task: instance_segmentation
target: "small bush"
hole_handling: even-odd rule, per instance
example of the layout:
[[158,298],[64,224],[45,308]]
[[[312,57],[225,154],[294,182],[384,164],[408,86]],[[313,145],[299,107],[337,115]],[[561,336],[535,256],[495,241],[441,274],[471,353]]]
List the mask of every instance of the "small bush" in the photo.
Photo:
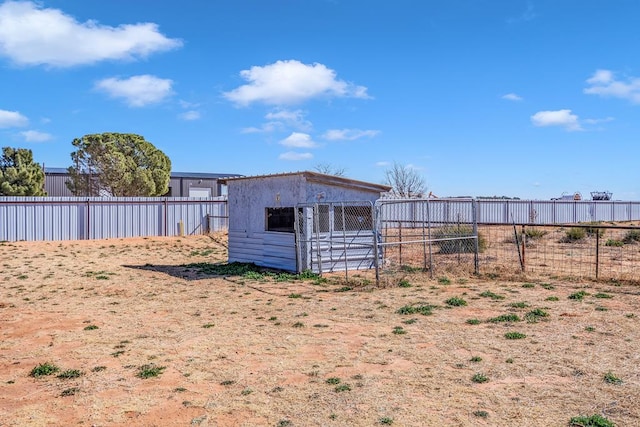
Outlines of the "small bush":
[[570,228],[565,231],[565,235],[561,241],[563,243],[570,243],[577,242],[585,238],[587,233],[586,234],[585,228]]
[[350,391],[351,389],[350,385],[348,384],[341,384],[337,386],[336,386],[334,390],[335,392],[339,392]]
[[606,418],[596,414],[589,416],[584,416],[572,417],[570,421],[570,427],[615,427],[614,423]]
[[525,315],[525,319],[530,323],[535,323],[539,321],[540,319],[548,317],[549,315],[545,310],[538,308],[536,308]]
[[493,299],[494,300],[501,300],[505,299],[505,297],[501,295],[493,293],[492,291],[486,291],[482,292],[479,296]]
[[324,381],[328,384],[335,385],[340,384],[341,380],[340,378],[336,377],[331,377]]
[[526,228],[524,233],[527,238],[533,240],[539,239],[545,236],[549,232],[533,227],[528,227],[530,228]]
[[146,379],[159,376],[166,368],[161,366],[157,366],[153,364],[146,364],[139,367],[138,370],[137,377],[142,379]]
[[61,370],[55,365],[47,362],[35,366],[31,371],[29,375],[34,378],[51,375]]
[[622,384],[622,380],[618,377],[614,375],[611,371],[608,371],[604,376],[604,381],[609,384],[619,385]]
[[489,414],[488,413],[487,411],[481,410],[477,410],[479,411],[474,411],[473,414],[474,416],[482,418],[487,418]]
[[[475,253],[476,244],[473,235],[473,227],[468,225],[454,225],[439,228],[432,233],[431,237],[434,239],[442,239],[453,238],[458,240],[441,240],[433,243],[439,247],[439,253],[446,254],[469,253]],[[487,246],[486,238],[480,233],[478,233],[478,248],[479,252],[483,252]],[[463,238],[468,237],[468,239]]]
[[529,304],[525,302],[516,302],[509,304],[510,307],[517,308],[525,308],[529,307]]
[[624,237],[622,241],[626,244],[640,242],[640,230],[632,229],[634,230],[629,230]]
[[428,304],[414,304],[412,305],[407,305],[402,307],[395,312],[398,314],[404,315],[411,314],[416,314],[429,315],[433,314],[432,311],[434,307]]
[[572,300],[581,301],[583,300],[585,296],[590,295],[585,291],[578,291],[568,296],[568,298]]
[[505,338],[511,340],[519,339],[523,339],[526,338],[526,335],[522,333],[518,332],[508,332],[504,334]]
[[488,322],[492,323],[507,322],[517,322],[521,320],[518,315],[514,314],[504,314],[499,316],[488,319]]
[[489,379],[488,377],[481,373],[476,373],[471,377],[472,382],[479,383],[484,383],[489,381]]
[[476,318],[471,318],[473,319],[468,319],[467,318],[466,323],[472,325],[477,325],[481,323],[481,321],[480,320]]
[[398,286],[402,288],[407,288],[412,287],[411,283],[407,280],[405,279],[403,279],[399,281]]
[[612,247],[620,247],[624,246],[624,242],[619,240],[609,239],[608,239],[605,244],[605,246]]
[[445,302],[447,305],[457,307],[462,306],[466,306],[467,302],[463,299],[459,297],[454,297],[447,299]]

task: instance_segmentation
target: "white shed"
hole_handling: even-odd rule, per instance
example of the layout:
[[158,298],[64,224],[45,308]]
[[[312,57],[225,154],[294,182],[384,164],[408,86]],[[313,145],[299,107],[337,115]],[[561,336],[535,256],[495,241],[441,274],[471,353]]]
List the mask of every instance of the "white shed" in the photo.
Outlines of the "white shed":
[[[296,272],[311,269],[317,272],[371,267],[371,259],[375,251],[372,244],[374,232],[373,215],[373,205],[382,193],[391,189],[387,186],[312,172],[311,171],[247,177],[228,178],[221,181],[228,186],[229,236],[228,242],[229,262],[249,262],[261,266]],[[362,260],[353,263],[354,256],[347,257],[347,252]],[[356,241],[364,239],[368,242],[357,246]]]

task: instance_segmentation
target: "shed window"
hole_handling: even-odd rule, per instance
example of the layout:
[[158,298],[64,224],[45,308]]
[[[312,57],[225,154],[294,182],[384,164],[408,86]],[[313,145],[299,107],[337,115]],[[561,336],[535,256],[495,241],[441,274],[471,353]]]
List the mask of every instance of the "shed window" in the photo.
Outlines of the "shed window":
[[339,231],[352,231],[369,230],[373,229],[372,213],[371,206],[335,206],[334,213],[334,230]]
[[293,207],[279,207],[277,208],[266,208],[266,231],[283,232],[294,233],[294,224],[295,220]]

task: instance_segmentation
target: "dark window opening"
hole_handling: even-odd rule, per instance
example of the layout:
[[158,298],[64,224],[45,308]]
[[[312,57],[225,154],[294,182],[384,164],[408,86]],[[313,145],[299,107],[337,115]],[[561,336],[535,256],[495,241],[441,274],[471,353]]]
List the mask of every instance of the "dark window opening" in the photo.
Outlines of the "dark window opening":
[[282,207],[278,208],[266,208],[266,231],[283,232],[293,233],[295,220],[294,211],[294,207]]

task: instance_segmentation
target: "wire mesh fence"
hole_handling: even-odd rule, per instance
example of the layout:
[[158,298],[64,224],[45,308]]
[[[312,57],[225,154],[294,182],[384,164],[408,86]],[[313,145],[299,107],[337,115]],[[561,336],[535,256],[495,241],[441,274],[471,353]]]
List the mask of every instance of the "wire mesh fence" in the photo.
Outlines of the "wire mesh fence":
[[501,225],[480,225],[478,237],[486,242],[479,256],[480,271],[487,274],[514,273],[522,272],[529,274],[552,277],[622,280],[640,281],[640,227],[627,225],[606,225],[597,223],[554,226],[523,224],[509,226]]
[[477,238],[477,229],[475,205],[467,200],[454,200],[447,203],[433,203],[427,199],[418,200],[380,200],[377,205],[377,222],[381,259],[380,267],[388,277],[394,274],[399,274],[418,269],[429,272],[429,274],[449,272],[470,273],[477,271],[479,245],[483,244]]
[[374,227],[374,212],[372,202],[336,202],[327,203],[299,204],[296,209],[296,242],[297,260],[301,270],[309,270],[319,273],[342,271],[348,276],[348,271],[376,268],[378,264],[377,257],[376,233]]
[[297,253],[299,265],[319,273],[343,271],[347,277],[349,270],[375,269],[376,279],[399,282],[409,272],[427,272],[430,276],[485,274],[522,274],[550,277],[640,281],[640,226],[595,222],[580,224],[550,225],[529,223],[511,224],[477,224],[477,205],[464,199],[433,202],[428,200],[402,200],[382,199],[373,206],[369,203],[348,202],[301,205],[297,207]]

